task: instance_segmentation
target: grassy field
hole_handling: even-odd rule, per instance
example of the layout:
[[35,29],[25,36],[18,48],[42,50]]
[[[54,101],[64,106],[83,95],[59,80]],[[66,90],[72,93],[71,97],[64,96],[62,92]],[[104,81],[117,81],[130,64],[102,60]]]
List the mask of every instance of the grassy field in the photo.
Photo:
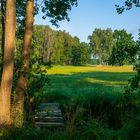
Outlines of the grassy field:
[[[11,139],[12,140],[77,140],[140,140],[140,99],[140,93],[130,94],[124,94],[124,88],[127,84],[129,79],[135,75],[132,67],[128,66],[121,67],[99,66],[55,66],[48,70],[47,77],[49,77],[50,81],[49,85],[42,77],[46,77],[46,72],[40,79],[40,74],[35,86],[32,87],[32,91],[35,91],[39,96],[36,97],[36,103],[41,102],[59,102],[62,112],[64,120],[65,127],[60,129],[53,128],[43,129],[37,129],[31,126],[25,124],[24,128],[18,129],[20,128],[10,129],[7,133],[7,130],[0,131],[0,139],[7,140]],[[46,66],[41,66],[42,70],[46,70]]]
[[[89,94],[100,93],[98,94],[109,93],[113,94],[118,93],[123,93],[124,91],[124,86],[128,83],[128,79],[130,79],[136,73],[133,71],[133,67],[129,66],[118,67],[104,66],[53,66],[48,72],[48,73],[50,80],[50,84],[48,90],[49,95],[53,96],[60,95],[58,98],[62,99],[65,98],[73,98],[77,96],[81,96],[84,94]],[[55,99],[57,99],[56,96]]]

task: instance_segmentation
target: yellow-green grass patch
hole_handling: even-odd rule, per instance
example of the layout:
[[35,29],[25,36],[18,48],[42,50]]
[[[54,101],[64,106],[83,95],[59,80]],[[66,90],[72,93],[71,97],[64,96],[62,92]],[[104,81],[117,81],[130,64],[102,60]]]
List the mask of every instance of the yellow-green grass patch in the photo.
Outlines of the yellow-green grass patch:
[[56,66],[52,67],[52,68],[48,70],[48,74],[69,74],[83,72],[134,72],[133,69],[133,67],[131,66],[120,66],[122,67],[116,66]]

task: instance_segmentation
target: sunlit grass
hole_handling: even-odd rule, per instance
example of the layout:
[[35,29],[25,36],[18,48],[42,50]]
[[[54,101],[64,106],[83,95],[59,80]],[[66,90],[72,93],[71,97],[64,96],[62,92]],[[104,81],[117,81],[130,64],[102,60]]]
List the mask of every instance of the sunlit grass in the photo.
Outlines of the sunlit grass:
[[55,66],[48,70],[48,76],[50,79],[50,84],[46,94],[50,96],[52,100],[60,100],[58,101],[65,100],[69,100],[74,98],[77,96],[82,96],[86,94],[88,95],[91,94],[107,94],[105,95],[112,94],[123,94],[124,92],[124,88],[127,84],[128,83],[128,79],[131,79],[135,74],[135,73],[132,66],[121,66],[123,67],[111,66]]
[[83,81],[93,83],[102,84],[107,86],[118,85],[125,85],[129,82],[119,81],[113,81],[103,80],[92,78],[86,78],[84,79],[83,80]]
[[48,70],[48,74],[69,74],[83,72],[133,72],[133,67],[131,66],[120,66],[122,67],[116,66],[56,66],[52,67],[52,68]]

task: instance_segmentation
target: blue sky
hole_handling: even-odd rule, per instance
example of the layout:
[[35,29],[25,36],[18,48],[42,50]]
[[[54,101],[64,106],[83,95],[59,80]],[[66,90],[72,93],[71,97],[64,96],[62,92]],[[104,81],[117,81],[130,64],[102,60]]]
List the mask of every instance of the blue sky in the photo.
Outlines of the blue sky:
[[51,25],[51,23],[49,23],[49,19],[44,20],[42,19],[42,15],[41,13],[35,17],[35,24],[48,25],[50,25],[53,29],[60,30],[65,30],[71,34],[72,36],[76,36],[80,38],[81,41],[83,41],[87,42],[87,39],[88,35],[91,35],[95,28],[100,28],[104,29],[108,28],[117,29],[125,29],[129,32],[127,33],[132,33],[135,39],[135,41],[138,37],[138,29],[140,29],[140,8],[134,8],[129,11],[125,11],[123,14],[119,15],[116,13],[115,4],[121,4],[122,2],[122,0],[78,0],[78,7],[73,7],[71,12],[69,12],[70,22],[64,21],[63,21],[59,23],[60,27],[58,29]]

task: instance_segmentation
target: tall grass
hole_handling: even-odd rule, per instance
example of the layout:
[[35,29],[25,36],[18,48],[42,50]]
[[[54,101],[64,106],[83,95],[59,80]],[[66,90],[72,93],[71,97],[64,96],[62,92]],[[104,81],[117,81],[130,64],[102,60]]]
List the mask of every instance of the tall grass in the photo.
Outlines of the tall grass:
[[[49,74],[50,84],[41,84],[42,88],[37,89],[33,86],[34,90],[32,91],[36,91],[37,95],[41,94],[40,96],[44,101],[49,102],[58,102],[60,103],[65,122],[65,127],[56,129],[53,128],[49,129],[38,129],[31,126],[27,124],[21,129],[13,128],[8,130],[0,130],[0,139],[13,140],[77,140],[139,140],[140,138],[140,91],[138,91],[134,94],[128,94],[124,93],[124,88],[128,80],[136,73],[132,71],[132,67],[124,66],[126,67],[109,67],[98,66],[74,67],[70,66],[66,67],[58,66],[49,70]],[[41,79],[37,80],[40,81]]]
[[92,66],[78,67],[68,66],[57,66],[55,67],[54,67],[48,71],[48,76],[50,79],[50,84],[46,93],[47,100],[55,101],[57,100],[60,102],[66,102],[71,100],[78,96],[80,97],[86,94],[110,94],[120,94],[124,92],[124,86],[128,84],[128,79],[130,79],[136,74],[133,71],[132,67],[128,66],[122,67],[115,67],[105,66],[107,67],[99,66]]

